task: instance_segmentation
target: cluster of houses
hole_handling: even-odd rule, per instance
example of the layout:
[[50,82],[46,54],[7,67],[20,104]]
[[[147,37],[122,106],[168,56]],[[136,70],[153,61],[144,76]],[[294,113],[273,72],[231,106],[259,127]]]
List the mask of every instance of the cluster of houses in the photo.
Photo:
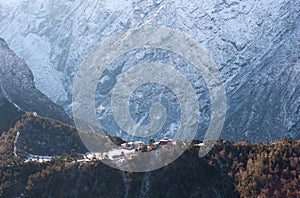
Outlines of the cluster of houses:
[[[103,153],[91,153],[83,154],[81,159],[78,159],[77,162],[82,162],[84,163],[89,161],[105,159],[115,159],[121,156],[124,156],[124,154],[129,154],[133,153],[137,150],[147,148],[147,151],[151,146],[151,149],[156,148],[169,144],[169,143],[174,144],[178,143],[178,142],[168,138],[164,138],[156,142],[153,141],[152,143],[148,144],[148,145],[141,141],[129,142],[128,142],[121,144],[121,148],[116,149]],[[38,156],[30,155],[26,161],[26,162],[33,161],[40,162],[40,163],[44,162],[51,161],[52,157],[46,156]],[[205,143],[198,143],[200,144],[196,144],[193,146],[199,147],[203,147]]]
[[[133,142],[129,142],[121,144],[121,148],[124,149],[130,150],[135,149],[140,150],[138,149],[142,149],[142,148],[147,146],[144,142],[140,141],[137,141]],[[153,145],[156,146],[160,146],[165,145],[171,142],[173,142],[172,139],[165,138],[158,141],[159,142],[154,142]]]

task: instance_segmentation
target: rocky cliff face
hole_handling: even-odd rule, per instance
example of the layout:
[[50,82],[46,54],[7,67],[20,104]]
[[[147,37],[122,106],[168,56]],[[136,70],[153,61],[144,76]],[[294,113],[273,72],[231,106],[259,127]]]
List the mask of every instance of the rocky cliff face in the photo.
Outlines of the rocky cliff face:
[[[37,87],[51,98],[63,105],[66,109],[70,109],[73,79],[80,64],[91,49],[101,40],[113,33],[124,31],[131,27],[137,27],[149,20],[149,25],[156,26],[162,25],[185,33],[199,41],[210,53],[220,68],[227,91],[228,111],[225,126],[223,132],[223,138],[234,140],[250,139],[254,141],[261,140],[265,141],[280,139],[284,134],[299,139],[300,121],[300,68],[299,62],[300,50],[300,2],[287,0],[274,1],[270,0],[248,0],[244,1],[236,0],[189,1],[155,0],[111,1],[76,0],[72,1],[44,0],[25,1],[19,0],[10,4],[2,3],[0,7],[0,35],[4,37],[16,52],[28,62],[36,79]],[[170,62],[179,58],[174,55],[154,49],[150,51],[137,48],[137,51],[126,54],[113,63],[121,67],[137,62],[149,62],[159,60],[169,56]],[[208,122],[210,105],[206,96],[205,99],[199,101],[203,115],[199,131],[205,131]],[[168,120],[169,126],[165,126],[166,132],[171,130],[172,123],[176,123],[179,108],[175,103],[166,106],[170,109],[172,120]],[[122,135],[119,128],[113,123],[108,123],[105,130],[116,135]],[[145,115],[146,108],[138,104],[137,108],[140,113],[136,119],[140,121]],[[111,119],[111,111],[107,110],[99,116],[106,122]],[[160,90],[154,87],[145,87],[140,90],[141,95],[147,95],[150,90]],[[193,81],[198,78],[198,74],[189,75],[189,71],[183,69],[183,73],[188,75],[188,80]],[[154,97],[144,97],[142,103],[149,103]],[[178,68],[185,64],[181,61],[175,61]],[[166,98],[174,97],[171,92],[166,91]],[[133,95],[132,101],[136,101],[138,95]],[[117,72],[110,77],[119,76]],[[109,93],[103,96],[109,98]],[[105,109],[111,108],[106,104]],[[198,137],[203,137],[200,132]],[[202,88],[206,86],[200,83]]]
[[[24,60],[20,58],[11,50],[3,39],[0,39],[0,99],[7,102],[2,103],[3,108],[10,108],[6,105],[13,105],[17,108],[23,111],[31,111],[36,112],[41,115],[47,116],[52,118],[66,122],[71,122],[71,120],[65,112],[63,108],[51,101],[47,96],[42,93],[35,87],[33,74],[26,64]],[[13,111],[1,111],[1,117],[8,117],[13,115]]]

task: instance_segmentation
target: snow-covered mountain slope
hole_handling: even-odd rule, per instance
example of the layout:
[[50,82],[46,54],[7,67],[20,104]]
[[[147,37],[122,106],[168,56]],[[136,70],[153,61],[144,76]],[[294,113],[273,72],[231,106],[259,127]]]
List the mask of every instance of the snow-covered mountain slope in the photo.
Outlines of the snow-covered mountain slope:
[[[0,104],[1,108],[0,117],[3,121],[7,119],[9,123],[16,120],[13,115],[18,114],[14,108],[8,107],[13,105],[21,111],[29,111],[36,112],[41,115],[49,117],[69,123],[72,123],[72,121],[61,106],[58,105],[53,102],[45,95],[35,88],[33,74],[24,61],[24,60],[17,56],[8,46],[4,40],[0,38],[0,101],[5,101]],[[18,118],[21,116],[17,116]]]
[[[70,0],[66,1],[52,0],[19,0],[9,4],[0,2],[0,35],[6,39],[14,51],[26,60],[33,72],[37,86],[41,90],[52,99],[63,105],[68,111],[71,100],[73,79],[80,64],[93,47],[100,41],[112,34],[126,30],[131,27],[136,27],[148,20],[151,26],[164,26],[181,31],[199,41],[203,47],[207,48],[221,70],[227,92],[228,110],[222,138],[237,140],[273,140],[280,139],[285,135],[299,137],[300,123],[300,59],[300,1],[294,0],[200,0],[196,1],[182,0],[126,0],[122,1],[112,0]],[[150,62],[152,52],[157,53],[156,59],[165,53],[154,49],[150,51],[140,50],[128,53],[114,63],[121,66],[123,61],[139,61]],[[204,114],[199,131],[206,129],[209,116],[209,103],[205,96],[203,101],[199,100],[201,112]],[[175,120],[169,120],[169,125],[166,130],[176,129],[172,123],[176,123],[178,108],[176,102],[169,104],[171,115]],[[107,122],[106,130],[112,132],[120,131],[113,123]],[[107,121],[112,119],[109,111],[100,115]],[[146,88],[139,91],[145,94],[154,87]],[[188,78],[192,81],[198,78],[198,74]],[[146,110],[141,107],[137,106],[138,110]],[[169,96],[173,97],[172,93],[168,91]],[[134,94],[133,101],[138,96]],[[169,57],[176,59],[175,55]],[[138,118],[142,119],[143,114]]]

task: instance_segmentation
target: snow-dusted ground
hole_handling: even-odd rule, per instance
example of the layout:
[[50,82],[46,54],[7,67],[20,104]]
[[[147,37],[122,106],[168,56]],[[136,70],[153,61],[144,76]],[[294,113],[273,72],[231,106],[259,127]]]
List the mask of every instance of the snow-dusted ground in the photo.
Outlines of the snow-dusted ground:
[[27,159],[25,161],[26,163],[31,162],[36,162],[40,163],[52,161],[51,160],[56,157],[58,156],[47,156],[33,155],[29,154]]
[[[124,157],[122,156],[133,154],[135,151],[135,149],[130,150],[124,149],[115,149],[110,151],[102,153],[90,153],[82,154],[82,155],[84,159],[80,159],[75,162],[82,163],[87,162],[95,160],[101,160],[105,159],[114,160],[119,160],[117,159]],[[45,156],[33,155],[29,154],[27,160],[26,158],[25,162],[37,162],[39,163],[48,162],[55,158],[60,157],[58,156]]]
[[17,152],[17,145],[20,134],[20,132],[18,131],[15,137],[14,144],[14,148],[13,152],[15,157],[18,157]]

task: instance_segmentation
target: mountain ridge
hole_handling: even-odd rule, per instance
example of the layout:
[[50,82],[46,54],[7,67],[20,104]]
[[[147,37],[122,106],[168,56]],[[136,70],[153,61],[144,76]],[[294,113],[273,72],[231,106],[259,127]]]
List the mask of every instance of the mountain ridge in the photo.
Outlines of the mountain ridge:
[[[219,0],[191,2],[187,0],[179,1],[134,0],[124,2],[122,9],[117,2],[107,1],[84,1],[80,0],[63,2],[56,0],[35,0],[34,2],[26,1],[14,5],[1,7],[0,22],[0,36],[4,37],[16,53],[27,61],[33,72],[37,83],[37,87],[55,101],[64,106],[66,112],[71,113],[72,84],[78,68],[86,56],[98,43],[111,35],[126,31],[131,28],[137,28],[148,21],[149,26],[164,26],[184,33],[196,39],[203,47],[207,49],[219,67],[227,93],[228,109],[226,120],[221,138],[239,141],[248,139],[252,141],[264,141],[279,140],[284,136],[299,138],[300,123],[299,72],[300,2],[283,0],[277,1],[264,0],[260,1],[251,0],[243,1],[236,0],[224,1]],[[161,57],[170,57],[169,65],[176,59],[176,66],[181,67],[186,64],[182,57],[155,49],[151,51],[138,49],[117,59],[112,67],[118,65],[120,69],[132,66],[137,62],[165,61]],[[205,84],[199,79],[201,75],[190,73],[188,69],[183,69],[183,73],[189,81],[199,83],[199,96],[200,110],[204,116],[199,119],[201,124],[196,138],[203,138],[210,117],[208,93]],[[104,110],[100,112],[99,119],[106,123],[111,123],[103,128],[112,135],[128,137],[116,124],[111,122],[112,118],[111,108],[109,104],[105,102],[111,95],[108,91],[97,103],[103,103]],[[137,115],[134,119],[141,120],[147,113],[147,109],[137,103]],[[100,81],[110,78],[108,85],[112,85],[120,73],[116,72],[110,75],[104,75]],[[171,103],[166,108],[173,109],[170,117],[178,119],[179,107],[173,108]],[[146,96],[149,90],[158,90],[153,85],[148,89],[141,89],[141,93]],[[165,127],[162,131],[171,131],[173,125],[179,124],[173,123]],[[142,103],[151,103],[154,96],[146,99]],[[139,96],[133,95],[132,100],[137,101]],[[160,134],[162,138],[166,134]],[[168,91],[167,96],[172,94]]]
[[[17,56],[9,47],[5,40],[1,38],[0,43],[0,99],[8,101],[19,109],[24,112],[29,111],[37,112],[42,115],[64,121],[68,123],[72,123],[72,121],[68,115],[67,115],[62,107],[58,105],[53,102],[45,95],[37,89],[36,89],[33,75],[31,71],[27,65],[24,60]],[[10,113],[8,112],[1,112],[4,113]]]

